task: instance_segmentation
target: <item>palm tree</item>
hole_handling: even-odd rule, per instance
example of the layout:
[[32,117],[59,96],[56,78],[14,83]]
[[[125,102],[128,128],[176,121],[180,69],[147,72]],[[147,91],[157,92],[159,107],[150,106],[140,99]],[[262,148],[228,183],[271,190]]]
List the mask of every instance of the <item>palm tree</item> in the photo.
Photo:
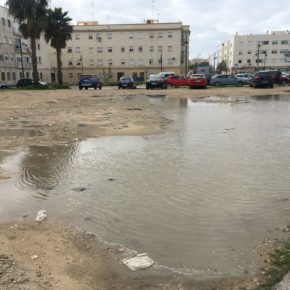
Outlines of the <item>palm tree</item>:
[[46,25],[46,14],[47,10],[48,2],[47,0],[7,0],[6,4],[8,8],[9,13],[19,22],[19,30],[22,34],[24,38],[30,38],[31,42],[31,52],[33,73],[33,77],[37,83],[39,81],[39,77],[37,67],[36,44],[36,39],[39,39],[42,32],[43,32]]
[[61,53],[61,49],[64,49],[66,46],[66,42],[71,39],[71,35],[73,31],[73,27],[69,24],[72,19],[67,16],[68,12],[62,12],[62,8],[54,8],[54,10],[48,9],[48,24],[45,30],[45,38],[48,43],[50,41],[51,46],[56,49],[57,63],[57,76],[59,84],[63,84],[62,71]]

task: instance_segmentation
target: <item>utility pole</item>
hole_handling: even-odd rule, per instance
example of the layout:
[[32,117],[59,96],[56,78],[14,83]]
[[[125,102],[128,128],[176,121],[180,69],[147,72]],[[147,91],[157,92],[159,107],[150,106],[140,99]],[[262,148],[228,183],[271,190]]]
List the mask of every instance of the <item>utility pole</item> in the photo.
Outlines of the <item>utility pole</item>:
[[261,45],[258,41],[258,45],[256,46],[258,46],[257,55],[257,61],[256,59],[257,65],[257,72],[259,69],[260,55],[260,49]]

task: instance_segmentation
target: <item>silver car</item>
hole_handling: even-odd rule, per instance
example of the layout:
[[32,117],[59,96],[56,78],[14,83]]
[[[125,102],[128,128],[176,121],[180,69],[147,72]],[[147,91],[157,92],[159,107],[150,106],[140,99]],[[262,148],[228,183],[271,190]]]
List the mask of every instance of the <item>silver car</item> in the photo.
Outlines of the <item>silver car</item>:
[[244,82],[236,77],[232,75],[228,75],[222,74],[221,75],[217,75],[211,78],[210,83],[210,85],[214,86],[231,85],[236,85],[243,86],[244,84]]
[[244,84],[250,84],[250,80],[252,79],[253,75],[248,73],[238,73],[240,74],[236,74],[235,77],[236,77],[244,82]]

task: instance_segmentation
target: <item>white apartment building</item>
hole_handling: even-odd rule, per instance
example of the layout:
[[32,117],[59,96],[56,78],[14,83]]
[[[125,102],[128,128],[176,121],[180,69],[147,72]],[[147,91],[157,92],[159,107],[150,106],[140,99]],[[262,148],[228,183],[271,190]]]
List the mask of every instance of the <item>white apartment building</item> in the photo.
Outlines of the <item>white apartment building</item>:
[[[18,29],[18,23],[14,22],[13,17],[9,15],[7,7],[0,6],[0,81],[6,82],[9,84],[15,84],[18,79],[25,77],[32,77],[32,73],[31,52],[29,39],[24,39]],[[38,68],[40,79],[49,82],[51,81],[50,64],[50,55],[51,51],[49,45],[45,42],[42,36],[41,39],[37,41],[37,50]]]
[[[112,24],[101,25],[94,21],[88,22],[79,22],[75,25],[71,40],[67,42],[67,48],[62,50],[63,78],[65,83],[77,83],[80,74],[85,73],[95,74],[104,79],[110,79],[115,82],[123,75],[130,75],[137,79],[143,80],[150,74],[162,71],[173,71],[178,74],[188,72],[188,66],[189,38],[190,33],[189,26],[185,26],[181,23],[161,23],[148,19],[146,23],[138,24]],[[56,62],[54,57],[51,67],[56,67]]]
[[225,60],[229,69],[229,72],[233,73],[242,72],[253,72],[257,70],[268,69],[279,69],[282,71],[290,71],[290,31],[286,31],[274,31],[263,34],[236,35],[230,40],[226,41],[220,45],[216,54],[217,58],[216,64],[220,63],[223,60]]

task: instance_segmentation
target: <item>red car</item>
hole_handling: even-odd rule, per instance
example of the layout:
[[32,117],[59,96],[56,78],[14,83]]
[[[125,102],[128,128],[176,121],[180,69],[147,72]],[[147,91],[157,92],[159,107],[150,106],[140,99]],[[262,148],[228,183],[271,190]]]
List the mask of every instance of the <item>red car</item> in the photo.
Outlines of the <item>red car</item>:
[[176,87],[183,86],[188,86],[188,78],[185,76],[170,76],[166,78],[165,77],[165,81],[168,85]]
[[207,86],[207,79],[205,75],[203,74],[192,74],[188,79],[188,86],[191,88],[206,88]]

